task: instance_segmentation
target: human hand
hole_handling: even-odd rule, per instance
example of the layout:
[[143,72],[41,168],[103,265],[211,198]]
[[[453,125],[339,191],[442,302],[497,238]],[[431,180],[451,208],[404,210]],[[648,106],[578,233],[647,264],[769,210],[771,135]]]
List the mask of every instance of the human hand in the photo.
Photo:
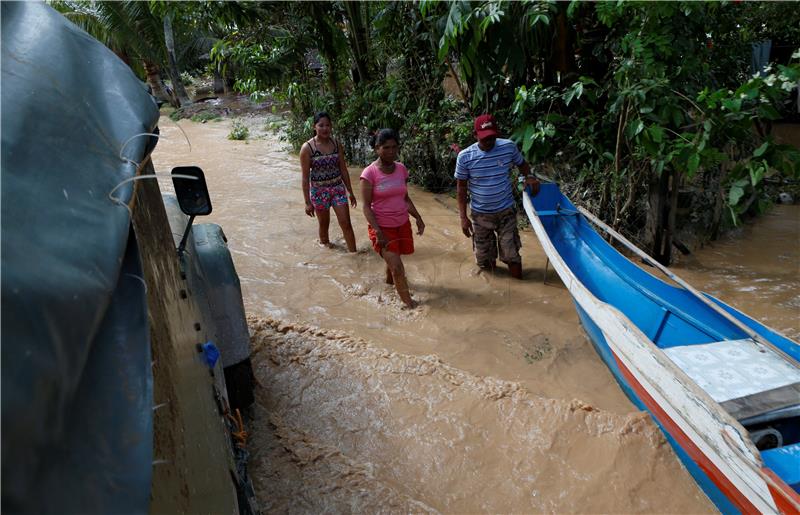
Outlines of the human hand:
[[530,190],[530,196],[535,196],[539,193],[540,189],[540,183],[536,177],[532,176],[527,176],[525,182],[525,188]]
[[357,200],[355,194],[351,192],[350,194],[349,192],[349,197],[350,203],[352,208],[355,208],[357,205]]
[[473,233],[473,228],[471,220],[466,216],[461,219],[461,223],[462,231],[466,237],[471,237]]
[[306,202],[305,207],[305,213],[310,217],[315,217],[315,211],[311,203],[310,202]]
[[421,236],[424,232],[425,228],[425,224],[421,217],[416,219],[417,230],[417,234]]
[[383,232],[379,230],[377,231],[376,232],[376,236],[378,244],[381,249],[385,248],[388,244],[388,242]]

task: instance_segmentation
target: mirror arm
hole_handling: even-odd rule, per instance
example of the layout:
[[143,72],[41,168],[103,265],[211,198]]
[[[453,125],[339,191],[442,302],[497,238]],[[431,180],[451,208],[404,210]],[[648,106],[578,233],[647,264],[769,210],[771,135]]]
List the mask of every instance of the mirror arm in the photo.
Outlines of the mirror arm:
[[190,217],[177,251],[179,258],[182,257],[186,244],[190,230],[192,226],[195,215],[191,215]]

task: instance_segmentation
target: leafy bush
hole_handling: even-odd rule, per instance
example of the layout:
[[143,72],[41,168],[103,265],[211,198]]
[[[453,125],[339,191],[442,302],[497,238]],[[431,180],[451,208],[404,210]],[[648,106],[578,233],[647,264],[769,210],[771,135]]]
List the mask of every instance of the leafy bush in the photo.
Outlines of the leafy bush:
[[233,120],[232,124],[232,128],[228,136],[228,139],[233,140],[247,140],[249,136],[249,130],[243,122],[239,120]]
[[184,71],[180,74],[181,81],[185,87],[194,84],[194,79],[188,72]]
[[216,121],[221,120],[221,116],[217,113],[205,111],[194,114],[190,117],[191,121],[200,123],[204,123],[208,121]]

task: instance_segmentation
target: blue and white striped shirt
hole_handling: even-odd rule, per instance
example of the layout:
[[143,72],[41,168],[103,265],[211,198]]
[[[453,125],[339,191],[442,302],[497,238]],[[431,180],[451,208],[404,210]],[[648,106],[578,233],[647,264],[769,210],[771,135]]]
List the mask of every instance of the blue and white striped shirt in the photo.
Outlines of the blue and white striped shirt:
[[512,140],[498,138],[493,148],[486,152],[480,149],[477,142],[458,153],[455,175],[456,179],[468,181],[468,189],[470,194],[472,211],[480,213],[495,213],[511,208],[514,204],[511,181],[509,175],[511,167],[521,165],[525,160]]

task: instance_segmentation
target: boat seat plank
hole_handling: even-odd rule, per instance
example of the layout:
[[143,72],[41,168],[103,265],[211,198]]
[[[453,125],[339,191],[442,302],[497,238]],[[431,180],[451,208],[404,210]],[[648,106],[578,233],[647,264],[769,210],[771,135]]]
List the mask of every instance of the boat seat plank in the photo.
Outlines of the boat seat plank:
[[[664,349],[665,354],[716,401],[721,403],[735,399],[741,399],[791,385],[800,384],[800,370],[783,359],[772,350],[756,344],[752,339],[741,339],[672,347]],[[800,397],[795,397],[795,403],[800,402]]]
[[651,327],[646,333],[649,339],[658,345],[658,339],[666,321],[669,315],[669,311],[662,306],[658,306],[659,310],[659,315],[654,318],[654,322]]
[[539,217],[558,216],[563,216],[576,215],[579,213],[576,211],[554,210],[537,210],[536,213]]
[[[800,382],[792,384],[722,402],[721,406],[735,418],[740,421],[768,413],[779,415],[784,412],[788,413],[793,410],[785,410],[788,408],[800,406]],[[773,417],[761,417],[765,419],[770,419]]]

